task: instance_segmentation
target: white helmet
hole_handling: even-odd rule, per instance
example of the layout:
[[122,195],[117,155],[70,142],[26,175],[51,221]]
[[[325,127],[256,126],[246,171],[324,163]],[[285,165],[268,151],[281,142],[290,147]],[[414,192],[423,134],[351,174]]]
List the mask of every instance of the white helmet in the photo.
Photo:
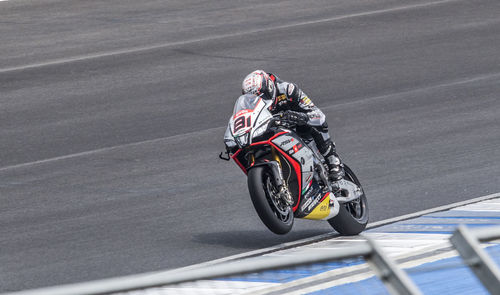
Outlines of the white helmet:
[[260,96],[265,99],[269,99],[274,100],[276,95],[276,88],[274,83],[267,73],[261,70],[256,70],[246,76],[242,83],[242,94],[252,94]]

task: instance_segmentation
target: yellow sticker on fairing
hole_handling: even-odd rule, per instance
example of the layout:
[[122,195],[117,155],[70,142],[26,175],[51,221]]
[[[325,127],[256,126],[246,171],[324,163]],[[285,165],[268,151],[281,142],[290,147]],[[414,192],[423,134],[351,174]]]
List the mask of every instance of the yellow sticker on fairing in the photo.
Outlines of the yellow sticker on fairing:
[[301,102],[306,105],[310,106],[314,106],[311,100],[310,100],[307,96],[303,98]]
[[329,216],[330,214],[330,194],[328,194],[328,196],[318,205],[316,207],[310,214],[302,218],[306,219],[310,219],[317,220],[323,219]]

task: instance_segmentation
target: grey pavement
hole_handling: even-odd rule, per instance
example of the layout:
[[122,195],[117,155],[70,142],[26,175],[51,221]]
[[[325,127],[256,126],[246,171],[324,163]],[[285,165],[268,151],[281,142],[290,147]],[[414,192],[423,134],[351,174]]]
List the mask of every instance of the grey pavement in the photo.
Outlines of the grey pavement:
[[326,222],[297,221],[290,235],[277,236],[268,231],[256,215],[247,192],[245,175],[234,164],[218,160],[217,155],[222,149],[222,137],[243,77],[253,69],[265,69],[299,85],[326,114],[340,154],[358,175],[367,192],[372,222],[500,191],[500,1],[318,1],[38,1],[12,0],[0,3],[0,291],[10,291],[180,267],[333,231]]

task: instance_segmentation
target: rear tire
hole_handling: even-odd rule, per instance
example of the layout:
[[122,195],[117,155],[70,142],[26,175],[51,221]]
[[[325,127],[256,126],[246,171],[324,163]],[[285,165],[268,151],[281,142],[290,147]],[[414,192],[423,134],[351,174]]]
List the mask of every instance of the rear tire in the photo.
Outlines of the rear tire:
[[[354,201],[340,205],[339,214],[328,220],[329,224],[339,233],[342,235],[356,235],[362,232],[366,228],[368,221],[368,211],[367,200],[364,191],[360,198]],[[345,175],[345,179],[353,182],[362,189],[360,182],[352,170],[346,165],[344,165]]]
[[248,175],[248,187],[251,198],[258,215],[267,228],[276,234],[285,234],[289,232],[293,225],[294,218],[291,206],[286,205],[284,201],[276,197],[277,190],[272,181],[272,172],[267,166],[258,166],[249,170]]

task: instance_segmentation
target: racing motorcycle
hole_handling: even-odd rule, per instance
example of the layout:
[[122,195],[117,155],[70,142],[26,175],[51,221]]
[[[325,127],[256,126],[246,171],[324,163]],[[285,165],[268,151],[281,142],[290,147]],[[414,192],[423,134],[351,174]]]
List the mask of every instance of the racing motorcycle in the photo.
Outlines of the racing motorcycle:
[[355,235],[364,230],[368,222],[368,213],[367,200],[360,182],[352,170],[344,163],[345,177],[336,183],[329,182],[327,166],[313,139],[300,137],[296,133],[294,123],[286,120],[282,114],[273,115],[269,109],[273,102],[251,94],[246,94],[239,97],[235,104],[234,111],[229,123],[230,133],[239,148],[234,153],[220,154],[220,158],[228,161],[232,158],[247,176],[250,197],[260,219],[275,234],[287,234],[291,229],[295,218],[318,220],[326,220],[338,232],[343,235]]

